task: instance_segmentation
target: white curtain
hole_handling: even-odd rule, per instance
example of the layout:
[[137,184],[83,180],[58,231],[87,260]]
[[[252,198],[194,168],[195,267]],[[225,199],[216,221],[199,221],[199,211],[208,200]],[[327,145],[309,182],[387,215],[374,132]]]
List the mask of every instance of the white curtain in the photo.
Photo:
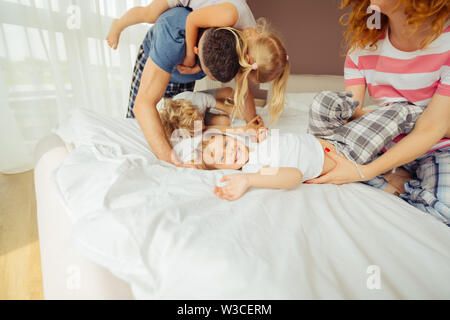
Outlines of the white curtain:
[[22,172],[33,168],[33,151],[37,142],[66,118],[69,110],[75,107],[87,108],[103,114],[119,117],[125,117],[133,67],[138,49],[150,25],[141,25],[130,28],[123,33],[118,51],[113,51],[107,45],[105,39],[113,17],[120,17],[125,11],[133,6],[149,4],[149,0],[0,0],[0,172],[7,173]]

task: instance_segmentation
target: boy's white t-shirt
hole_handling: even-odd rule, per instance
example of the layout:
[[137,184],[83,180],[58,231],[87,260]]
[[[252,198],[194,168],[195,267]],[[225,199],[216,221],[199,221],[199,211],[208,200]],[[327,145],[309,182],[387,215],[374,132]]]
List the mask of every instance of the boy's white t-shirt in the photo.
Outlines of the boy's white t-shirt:
[[209,6],[223,4],[221,3],[227,2],[231,3],[236,6],[239,13],[239,17],[237,23],[233,26],[235,29],[242,30],[248,28],[256,28],[256,21],[250,8],[245,0],[225,0],[227,1],[219,0],[167,0],[170,7],[180,6],[189,7],[195,10]]
[[[193,92],[187,91],[177,95],[172,98],[174,100],[186,100],[191,102],[193,106],[197,108],[204,117],[204,115],[208,109],[213,109],[216,105],[216,98],[212,94],[204,92]],[[160,111],[165,105],[165,101],[163,98],[157,105],[157,110]],[[211,90],[207,92],[212,92]]]
[[303,182],[318,177],[323,172],[324,158],[324,151],[321,144],[313,135],[307,134],[275,134],[269,131],[265,140],[250,147],[249,160],[247,164],[243,166],[242,171],[245,173],[256,173],[265,167],[293,167],[299,169],[303,175]]

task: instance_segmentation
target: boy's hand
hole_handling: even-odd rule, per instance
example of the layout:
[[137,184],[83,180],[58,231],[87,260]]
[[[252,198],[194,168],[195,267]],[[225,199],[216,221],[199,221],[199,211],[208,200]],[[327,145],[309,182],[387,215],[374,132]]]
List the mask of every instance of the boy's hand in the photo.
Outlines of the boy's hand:
[[178,71],[182,74],[195,74],[201,72],[202,70],[198,64],[197,64],[192,67],[188,67],[184,65],[178,65],[177,67]]
[[185,59],[181,65],[183,65],[183,66],[192,68],[193,67],[196,65],[195,55],[189,56],[190,55],[186,55]]
[[247,126],[246,124],[247,129],[252,129],[256,130],[261,127],[264,127],[264,122],[262,118],[258,115],[249,122],[248,121]]
[[219,182],[229,182],[225,187],[219,187],[215,186],[214,193],[219,197],[224,200],[233,201],[237,200],[243,196],[250,186],[249,182],[249,178],[244,174],[237,174],[233,175],[224,176]]
[[267,133],[269,129],[266,127],[262,127],[264,128],[259,128],[257,134],[257,142],[260,143],[267,139]]

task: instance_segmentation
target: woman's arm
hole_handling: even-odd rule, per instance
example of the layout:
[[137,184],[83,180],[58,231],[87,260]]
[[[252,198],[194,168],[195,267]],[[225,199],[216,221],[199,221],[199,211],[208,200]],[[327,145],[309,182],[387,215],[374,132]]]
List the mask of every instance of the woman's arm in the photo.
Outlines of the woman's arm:
[[337,163],[336,168],[329,173],[319,178],[309,181],[309,183],[328,183],[341,184],[360,181],[366,181],[400,166],[404,165],[422,156],[440,140],[446,137],[450,137],[450,97],[435,94],[431,102],[417,122],[412,132],[380,157],[369,164],[360,166],[366,178],[361,177],[355,166],[351,161],[330,153],[330,155]]
[[253,174],[239,174],[224,176],[220,182],[229,182],[225,187],[219,187],[215,186],[214,193],[223,200],[235,201],[242,197],[249,188],[254,187],[259,188],[282,189],[291,189],[299,185],[302,181],[303,176],[300,170],[296,168],[263,168],[259,173]]
[[384,155],[375,160],[364,168],[364,172],[366,172],[368,176],[372,178],[398,167],[406,164],[422,156],[434,146],[441,138],[450,137],[450,97],[437,94],[433,98],[431,102],[422,115],[417,121],[414,130],[392,148],[387,151]]
[[366,84],[362,84],[360,85],[347,86],[344,91],[349,91],[353,93],[353,99],[360,102],[360,104],[356,109],[352,117],[352,119],[354,119],[362,116],[365,114],[371,112],[367,110],[363,110],[366,91]]
[[236,24],[239,18],[239,13],[235,5],[229,2],[225,2],[218,5],[208,6],[194,11],[188,15],[186,23],[186,57],[183,63],[184,66],[191,67],[195,66],[195,57],[194,48],[196,45],[198,37],[198,31],[200,28],[223,27],[230,27]]

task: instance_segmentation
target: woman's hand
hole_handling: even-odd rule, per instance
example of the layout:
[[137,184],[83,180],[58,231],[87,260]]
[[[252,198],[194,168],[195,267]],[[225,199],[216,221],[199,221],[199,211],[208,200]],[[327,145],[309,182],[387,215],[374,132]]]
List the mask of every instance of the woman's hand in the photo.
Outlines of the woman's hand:
[[365,176],[366,177],[362,178],[355,164],[349,160],[334,153],[326,153],[330,158],[336,162],[336,165],[334,169],[328,173],[318,178],[313,179],[305,182],[305,183],[310,184],[336,184],[338,185],[348,183],[364,181],[367,181],[375,177],[371,177],[367,171],[366,166],[358,165]]
[[224,176],[219,182],[229,182],[225,187],[219,187],[215,186],[214,193],[219,197],[224,200],[233,201],[237,200],[243,196],[248,189],[249,189],[250,185],[248,177],[244,174],[236,174],[232,175]]

